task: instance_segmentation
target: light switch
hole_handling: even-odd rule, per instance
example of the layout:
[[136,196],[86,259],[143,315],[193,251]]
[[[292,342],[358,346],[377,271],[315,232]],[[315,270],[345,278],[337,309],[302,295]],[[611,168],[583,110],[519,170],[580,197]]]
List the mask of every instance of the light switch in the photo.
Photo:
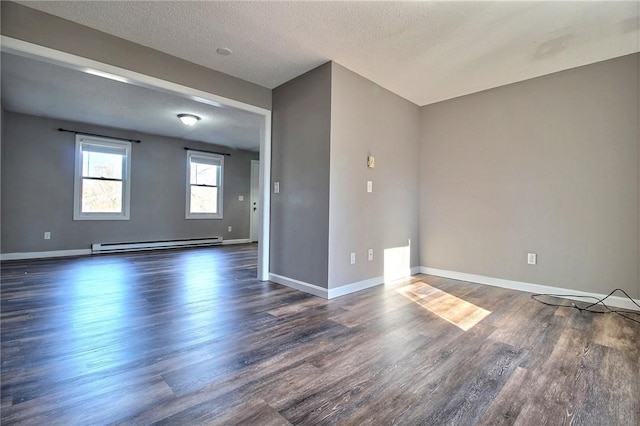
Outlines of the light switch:
[[370,168],[374,168],[375,166],[375,157],[373,156],[368,156],[367,159],[367,166]]
[[279,193],[280,191],[280,187],[279,182],[274,182],[274,193]]
[[372,181],[367,181],[367,191],[368,193],[372,193]]

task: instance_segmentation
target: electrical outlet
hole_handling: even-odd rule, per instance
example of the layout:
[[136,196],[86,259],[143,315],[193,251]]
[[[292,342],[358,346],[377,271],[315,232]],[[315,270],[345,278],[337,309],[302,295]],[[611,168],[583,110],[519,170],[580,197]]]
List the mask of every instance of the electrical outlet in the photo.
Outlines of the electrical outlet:
[[232,232],[232,226],[228,226],[228,232]]
[[44,232],[44,239],[47,240],[51,239],[51,232]]
[[355,264],[356,262],[356,255],[355,253],[351,253],[350,256],[350,262],[351,264]]
[[527,263],[531,265],[536,265],[537,263],[537,255],[534,253],[528,253],[527,258]]
[[238,198],[239,201],[244,201],[244,197],[241,195],[239,195]]
[[373,259],[373,249],[368,249],[368,261],[372,261]]

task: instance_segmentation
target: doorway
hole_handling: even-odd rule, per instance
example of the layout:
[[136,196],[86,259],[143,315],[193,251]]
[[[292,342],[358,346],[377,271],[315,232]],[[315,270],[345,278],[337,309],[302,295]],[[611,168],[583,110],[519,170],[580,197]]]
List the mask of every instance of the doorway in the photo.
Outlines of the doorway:
[[96,71],[109,78],[128,84],[150,88],[166,93],[170,93],[202,103],[217,106],[225,106],[255,113],[262,117],[262,124],[260,130],[260,149],[258,202],[259,212],[256,229],[258,239],[261,243],[258,248],[258,257],[257,278],[262,281],[269,280],[269,214],[270,196],[271,134],[271,111],[266,109],[203,91],[125,69],[24,41],[1,35],[1,51],[60,65],[67,68],[91,73]]

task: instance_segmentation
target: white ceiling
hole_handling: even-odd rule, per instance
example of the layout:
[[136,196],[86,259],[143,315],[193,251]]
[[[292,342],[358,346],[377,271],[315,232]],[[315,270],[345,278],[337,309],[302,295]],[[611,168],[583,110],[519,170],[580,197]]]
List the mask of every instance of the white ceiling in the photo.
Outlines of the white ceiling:
[[[640,0],[618,2],[606,1],[560,1],[376,2],[355,1],[351,2],[265,2],[221,1],[195,2],[73,1],[18,2],[23,4],[267,87],[273,88],[329,60],[333,60],[419,105],[423,105],[535,77],[640,51]],[[234,50],[232,56],[219,56],[216,51],[220,46]]]
[[[51,64],[7,53],[1,53],[1,84],[2,104],[5,110],[47,117],[95,124],[184,139],[210,143],[255,151],[259,150],[260,132],[262,117],[256,114],[228,107],[216,107],[159,91],[124,83]],[[202,118],[192,127],[183,125],[176,116],[181,113],[192,113]]]

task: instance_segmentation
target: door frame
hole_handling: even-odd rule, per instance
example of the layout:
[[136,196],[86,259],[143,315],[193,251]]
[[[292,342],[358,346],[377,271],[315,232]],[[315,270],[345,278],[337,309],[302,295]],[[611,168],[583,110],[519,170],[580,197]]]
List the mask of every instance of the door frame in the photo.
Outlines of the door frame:
[[[249,197],[250,209],[250,232],[249,239],[254,243],[253,236],[258,226],[257,242],[260,242],[259,223],[255,223],[252,208],[253,210],[253,192],[254,186],[253,184],[255,175],[254,174],[254,166],[257,162],[258,166],[258,170],[260,170],[260,160],[251,160],[250,181],[250,193]],[[260,202],[259,197],[260,193],[259,182],[258,178],[258,208],[260,208]]]
[[104,75],[125,83],[153,89],[183,97],[195,101],[219,107],[226,106],[262,115],[262,125],[260,131],[260,166],[259,195],[261,210],[259,229],[259,237],[257,278],[262,281],[269,280],[270,214],[271,136],[271,111],[266,109],[235,100],[154,77],[79,56],[2,35],[0,41],[0,47],[1,51],[50,63],[83,72],[94,71],[100,72]]

